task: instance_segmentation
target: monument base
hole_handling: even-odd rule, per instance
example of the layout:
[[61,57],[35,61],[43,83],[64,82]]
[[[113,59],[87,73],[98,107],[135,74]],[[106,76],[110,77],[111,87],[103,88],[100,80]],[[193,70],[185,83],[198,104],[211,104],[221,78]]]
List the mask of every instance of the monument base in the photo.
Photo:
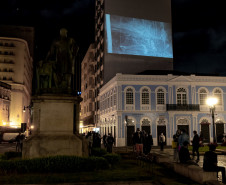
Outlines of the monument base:
[[85,140],[83,143],[83,140],[79,137],[75,135],[69,135],[56,134],[52,135],[46,134],[40,134],[29,137],[27,140],[25,140],[23,148],[23,158],[28,158],[45,157],[49,156],[66,155],[86,156],[86,152],[84,152],[84,146],[82,145],[86,145]]
[[28,139],[24,140],[22,154],[22,158],[28,158],[43,157],[61,155],[69,155],[84,156],[88,156],[88,141],[83,137],[78,134],[79,128],[79,106],[81,99],[80,97],[72,96],[59,96],[53,95],[49,96],[45,95],[46,96],[37,96],[32,98],[34,114],[33,124],[34,128],[32,131],[32,134]]

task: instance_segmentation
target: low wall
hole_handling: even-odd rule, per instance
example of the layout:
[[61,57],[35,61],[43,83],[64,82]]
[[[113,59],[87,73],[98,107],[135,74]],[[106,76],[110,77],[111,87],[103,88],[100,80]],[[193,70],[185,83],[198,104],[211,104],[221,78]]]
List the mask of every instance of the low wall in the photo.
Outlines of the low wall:
[[175,172],[191,179],[194,181],[199,182],[197,183],[203,184],[208,181],[217,181],[217,172],[208,172],[204,171],[201,167],[194,165],[190,165],[178,163],[175,163],[174,166],[174,170]]

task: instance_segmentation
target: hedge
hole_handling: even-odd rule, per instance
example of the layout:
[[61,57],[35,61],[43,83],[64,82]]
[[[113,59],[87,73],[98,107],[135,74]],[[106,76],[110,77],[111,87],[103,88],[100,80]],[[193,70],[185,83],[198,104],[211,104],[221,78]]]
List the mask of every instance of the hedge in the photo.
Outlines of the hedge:
[[116,154],[111,154],[109,153],[103,156],[103,158],[105,158],[108,162],[108,163],[112,165],[110,166],[113,166],[118,163],[121,159],[120,155]]
[[1,156],[1,159],[6,160],[12,159],[15,158],[21,158],[22,156],[22,152],[15,152],[9,151],[11,152],[5,152],[4,155]]
[[92,157],[93,156],[101,157],[107,154],[107,151],[105,149],[99,148],[92,148],[91,155],[92,153]]
[[0,174],[7,174],[22,173],[20,174],[27,173],[46,173],[53,172],[51,173],[58,172],[70,172],[87,171],[91,171],[103,169],[107,169],[109,166],[107,160],[101,157],[90,157],[84,158],[86,157],[68,156],[52,156],[54,157],[36,158],[32,159],[8,160],[1,160],[0,163]]

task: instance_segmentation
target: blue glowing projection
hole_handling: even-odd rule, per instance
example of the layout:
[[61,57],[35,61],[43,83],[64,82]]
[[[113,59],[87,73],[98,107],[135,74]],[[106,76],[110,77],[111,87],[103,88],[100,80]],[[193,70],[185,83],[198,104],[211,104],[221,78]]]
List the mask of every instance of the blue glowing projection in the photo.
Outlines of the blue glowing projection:
[[151,56],[156,57],[173,58],[172,46],[171,25],[167,23],[147,20],[120,16],[106,14],[106,22],[107,44],[107,49],[108,53],[124,54],[133,55]]

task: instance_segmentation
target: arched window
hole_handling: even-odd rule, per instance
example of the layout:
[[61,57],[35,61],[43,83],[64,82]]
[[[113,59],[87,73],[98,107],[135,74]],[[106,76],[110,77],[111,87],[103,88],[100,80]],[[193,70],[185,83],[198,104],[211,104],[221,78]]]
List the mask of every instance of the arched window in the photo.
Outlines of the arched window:
[[126,104],[129,105],[133,105],[134,103],[134,101],[133,98],[134,100],[133,96],[134,98],[133,89],[132,88],[128,88],[126,91]]
[[222,90],[220,89],[215,89],[213,94],[215,98],[216,97],[218,99],[218,103],[216,104],[220,105],[224,104],[223,103],[222,99],[223,101],[222,96]]
[[178,88],[177,91],[177,104],[182,105],[180,104],[184,105],[187,104],[187,93],[185,88]]
[[203,88],[199,90],[199,101],[200,105],[206,105],[207,96],[208,94],[207,95],[207,90]]
[[165,91],[161,88],[160,87],[157,91],[157,105],[160,105],[165,104]]
[[141,94],[141,99],[142,105],[149,105],[150,101],[150,94],[148,89],[147,88],[143,88]]

